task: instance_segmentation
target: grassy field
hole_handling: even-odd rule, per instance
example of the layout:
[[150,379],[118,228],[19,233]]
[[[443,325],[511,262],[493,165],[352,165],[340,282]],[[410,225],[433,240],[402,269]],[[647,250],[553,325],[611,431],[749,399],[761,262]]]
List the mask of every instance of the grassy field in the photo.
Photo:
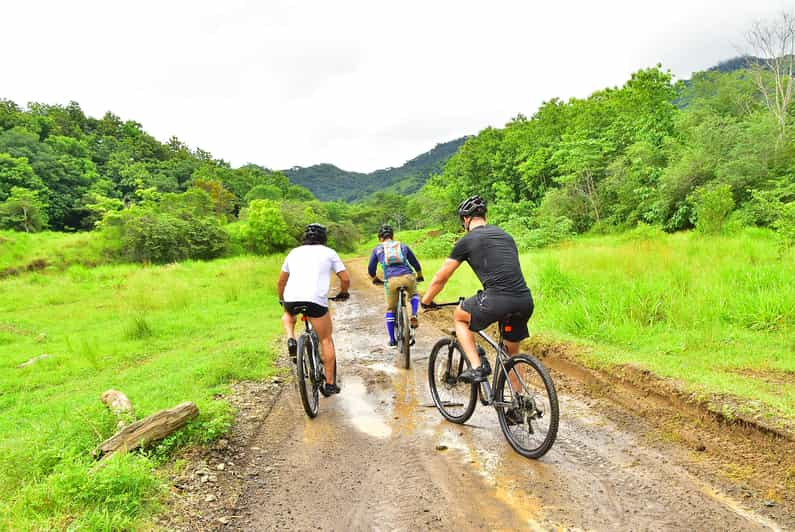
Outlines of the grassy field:
[[[792,427],[795,422],[795,249],[783,250],[771,233],[751,230],[733,237],[702,237],[694,233],[669,235],[641,230],[618,237],[588,238],[522,255],[522,266],[536,300],[536,310],[531,322],[531,331],[558,339],[592,346],[583,351],[584,362],[593,366],[632,364],[677,381],[700,398],[731,397],[743,400],[732,407],[751,415],[764,415],[775,422]],[[475,293],[480,286],[466,265],[437,300]],[[442,262],[438,258],[425,265],[427,278]],[[725,414],[732,415],[738,411],[727,408]]]
[[107,262],[107,258],[103,256],[102,245],[99,233],[58,233],[54,232],[26,233],[0,230],[0,277],[20,271],[50,268],[62,269],[73,264],[92,266]]
[[[225,393],[231,380],[261,378],[273,372],[273,339],[281,332],[274,284],[281,261],[280,257],[233,259],[152,267],[130,266],[70,267],[61,273],[29,273],[0,280],[0,424],[0,529],[18,530],[60,528],[114,529],[135,527],[156,509],[165,487],[155,468],[174,448],[189,443],[210,441],[226,430],[233,415],[226,403],[213,397]],[[109,388],[120,389],[130,397],[139,418],[187,400],[196,402],[202,414],[189,428],[148,453],[127,456],[92,474],[90,451],[114,431],[114,420],[99,401],[100,393]],[[27,367],[18,368],[18,364],[41,354],[51,355]]]

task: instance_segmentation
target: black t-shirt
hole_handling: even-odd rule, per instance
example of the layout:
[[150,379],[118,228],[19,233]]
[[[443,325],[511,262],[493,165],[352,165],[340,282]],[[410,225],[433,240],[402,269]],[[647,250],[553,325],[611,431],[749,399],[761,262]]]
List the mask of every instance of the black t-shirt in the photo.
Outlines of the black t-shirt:
[[482,284],[485,290],[489,292],[520,296],[524,296],[530,293],[523,276],[519,262],[517,247],[512,237],[497,226],[491,225],[477,226],[471,230],[455,244],[450,254],[450,258],[460,262],[468,262]]

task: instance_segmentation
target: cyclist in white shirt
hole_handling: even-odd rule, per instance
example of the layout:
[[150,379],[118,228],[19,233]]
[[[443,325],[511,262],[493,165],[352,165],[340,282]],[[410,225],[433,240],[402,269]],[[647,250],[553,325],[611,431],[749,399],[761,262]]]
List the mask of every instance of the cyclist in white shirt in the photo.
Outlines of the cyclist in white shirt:
[[277,284],[279,300],[285,310],[282,319],[288,339],[288,351],[294,364],[296,360],[297,348],[294,331],[298,307],[306,307],[308,316],[320,342],[321,354],[326,376],[325,391],[327,395],[339,393],[340,389],[337,385],[334,371],[336,355],[332,335],[332,322],[328,309],[328,296],[331,272],[339,277],[341,284],[340,292],[334,299],[343,300],[349,298],[350,279],[344,265],[336,252],[325,245],[327,240],[326,228],[319,224],[310,224],[305,229],[302,245],[292,250],[285,259]]

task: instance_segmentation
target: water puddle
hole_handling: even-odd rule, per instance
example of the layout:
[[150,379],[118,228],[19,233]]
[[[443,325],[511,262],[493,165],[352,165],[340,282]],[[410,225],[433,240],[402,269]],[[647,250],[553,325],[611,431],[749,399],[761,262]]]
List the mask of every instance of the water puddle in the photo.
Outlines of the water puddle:
[[375,406],[371,403],[375,398],[367,389],[362,379],[355,376],[348,376],[345,381],[343,392],[338,397],[347,415],[347,420],[358,430],[366,434],[379,438],[387,438],[393,432],[380,415],[376,413]]

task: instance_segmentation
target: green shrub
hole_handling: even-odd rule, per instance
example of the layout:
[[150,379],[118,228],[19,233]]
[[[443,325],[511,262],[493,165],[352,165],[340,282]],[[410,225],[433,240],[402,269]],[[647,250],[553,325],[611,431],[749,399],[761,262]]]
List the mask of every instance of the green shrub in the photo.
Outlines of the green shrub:
[[705,234],[716,234],[721,232],[728,217],[735,205],[730,185],[708,185],[698,189],[692,194],[690,198],[695,208],[694,213],[695,220],[693,221],[698,231]]
[[129,259],[138,262],[164,263],[190,259],[212,259],[222,255],[229,237],[215,218],[186,217],[181,218],[165,213],[134,209],[123,213],[122,220],[121,252]]
[[0,205],[0,228],[29,232],[38,232],[45,228],[48,222],[46,211],[46,204],[40,200],[38,192],[18,187],[13,187],[8,197]]
[[795,201],[782,206],[777,220],[773,224],[774,229],[778,232],[784,243],[788,246],[795,244]]
[[288,227],[279,205],[271,200],[258,199],[251,202],[248,209],[248,225],[246,235],[246,243],[249,251],[259,254],[268,254],[284,250],[295,242],[288,232]]
[[448,256],[454,245],[461,235],[453,233],[444,233],[435,236],[431,235],[411,246],[414,253],[421,258],[439,258]]

